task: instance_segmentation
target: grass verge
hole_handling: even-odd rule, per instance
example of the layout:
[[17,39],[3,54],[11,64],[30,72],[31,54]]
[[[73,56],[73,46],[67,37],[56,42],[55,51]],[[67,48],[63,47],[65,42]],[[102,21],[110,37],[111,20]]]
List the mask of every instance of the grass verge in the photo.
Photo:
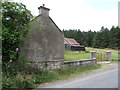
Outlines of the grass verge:
[[58,69],[51,70],[47,71],[41,71],[35,67],[31,66],[31,64],[29,63],[24,62],[26,61],[20,61],[22,62],[17,63],[19,62],[13,62],[9,64],[6,65],[8,66],[4,66],[3,69],[3,89],[6,88],[34,88],[38,86],[39,84],[47,82],[51,82],[52,81],[64,79],[76,76],[76,75],[80,75],[80,74],[88,72],[94,69],[100,68],[102,66],[98,65],[85,67],[65,67]]

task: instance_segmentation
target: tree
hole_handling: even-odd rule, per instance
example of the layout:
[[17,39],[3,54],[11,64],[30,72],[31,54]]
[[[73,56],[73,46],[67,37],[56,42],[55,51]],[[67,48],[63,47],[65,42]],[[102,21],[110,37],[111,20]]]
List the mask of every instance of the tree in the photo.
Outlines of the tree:
[[117,31],[117,35],[116,44],[117,42],[116,47],[117,45],[116,49],[120,50],[120,27],[118,26],[116,27]]
[[114,26],[109,30],[108,28],[104,28],[104,26],[102,26],[100,31],[96,32],[94,30],[94,32],[90,30],[87,32],[83,32],[85,31],[81,32],[78,28],[78,30],[65,30],[63,31],[65,36],[65,37],[69,38],[73,38],[82,45],[89,47],[102,48],[109,48],[116,49],[120,48],[120,37],[119,39],[120,35],[120,28],[118,27],[114,27]]
[[120,35],[119,37],[120,33],[120,28],[118,27],[115,28],[113,25],[110,31],[110,36],[109,41],[110,39],[109,47],[115,49],[119,48],[120,44],[119,45],[120,41]]
[[87,37],[88,37],[87,40],[88,46],[91,47],[93,42],[94,32],[93,33],[90,29],[87,34],[88,34]]
[[100,47],[103,48],[109,48],[109,30],[106,28],[102,29],[102,30],[101,34],[102,32],[101,38],[101,42]]
[[101,35],[102,33],[100,31],[96,33],[93,39],[93,47],[96,48],[100,48],[101,42],[102,42],[101,39]]
[[75,40],[82,45],[83,45],[84,41],[83,40],[84,36],[83,38],[83,34],[79,29],[76,33],[76,35]]
[[16,54],[15,49],[18,48],[20,49],[20,44],[23,40],[24,36],[25,36],[27,31],[28,31],[25,27],[27,26],[30,20],[30,16],[29,15],[30,11],[26,9],[26,6],[21,3],[9,2],[3,2],[2,5],[3,9],[2,11],[3,15],[2,20],[2,51],[3,57],[2,55],[3,59],[2,57],[3,62],[6,61],[8,61],[12,59],[13,60],[15,60],[19,57],[16,57]]

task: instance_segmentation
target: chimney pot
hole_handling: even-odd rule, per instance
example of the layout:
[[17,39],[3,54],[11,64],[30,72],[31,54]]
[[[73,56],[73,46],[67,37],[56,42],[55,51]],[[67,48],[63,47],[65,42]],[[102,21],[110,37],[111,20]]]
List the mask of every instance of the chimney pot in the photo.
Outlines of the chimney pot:
[[42,4],[43,7],[45,7],[45,4]]
[[49,10],[51,9],[44,7],[45,5],[44,3],[42,6],[38,7],[39,11],[39,13],[40,15],[49,16]]

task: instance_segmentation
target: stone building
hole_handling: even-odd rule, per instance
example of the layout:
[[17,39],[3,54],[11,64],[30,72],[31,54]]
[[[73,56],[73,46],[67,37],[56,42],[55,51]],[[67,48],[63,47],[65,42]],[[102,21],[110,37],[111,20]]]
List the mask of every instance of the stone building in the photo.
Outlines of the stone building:
[[28,35],[26,38],[23,49],[23,56],[26,58],[35,65],[40,68],[45,69],[49,69],[56,68],[61,66],[62,63],[63,65],[64,59],[64,36],[62,32],[54,22],[49,16],[49,11],[51,10],[43,6],[41,6],[37,9],[39,9],[39,15],[30,22],[30,26],[29,30]]

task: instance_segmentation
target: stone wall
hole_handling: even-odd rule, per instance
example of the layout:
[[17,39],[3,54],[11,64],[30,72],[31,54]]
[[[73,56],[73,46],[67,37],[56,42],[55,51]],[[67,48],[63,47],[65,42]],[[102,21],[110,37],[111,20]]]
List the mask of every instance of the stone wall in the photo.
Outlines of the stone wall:
[[[40,70],[50,70],[51,69],[61,68],[65,64],[62,62],[62,60],[51,60],[52,61],[30,62],[33,63],[33,66],[34,66],[40,69]],[[61,61],[61,62],[60,62]]]
[[48,61],[36,62],[36,65],[34,61],[33,63],[35,64],[35,66],[42,70],[47,70],[59,68],[67,66],[75,66],[76,68],[76,66],[80,67],[84,67],[94,65],[96,64],[96,59],[86,59],[88,60],[83,60],[69,61],[64,61],[64,63],[59,61],[62,61],[60,60],[54,60]]
[[85,60],[81,60],[71,61],[66,61],[64,62],[64,66],[76,66],[83,67],[93,65],[97,64],[96,63],[96,59],[89,59]]
[[95,51],[91,51],[90,54],[91,59],[80,60],[72,61],[63,61],[65,62],[61,61],[64,59],[60,60],[56,59],[58,60],[51,60],[37,61],[32,61],[33,65],[34,65],[42,70],[47,70],[59,68],[69,66],[75,66],[76,68],[76,66],[80,67],[84,67],[94,65],[96,65],[97,61],[96,60],[96,52]]

